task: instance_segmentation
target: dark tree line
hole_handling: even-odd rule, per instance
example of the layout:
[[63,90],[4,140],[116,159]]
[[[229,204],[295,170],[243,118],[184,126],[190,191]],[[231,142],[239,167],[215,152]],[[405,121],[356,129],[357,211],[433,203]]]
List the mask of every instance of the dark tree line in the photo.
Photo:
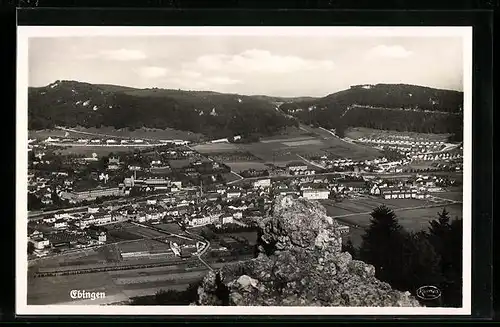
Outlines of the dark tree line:
[[[355,87],[329,95],[321,99],[286,103],[280,106],[280,110],[296,117],[304,123],[331,129],[336,128],[338,136],[343,137],[343,131],[348,127],[363,127],[386,130],[393,130],[405,132],[438,133],[453,133],[453,141],[460,141],[461,135],[460,129],[463,123],[462,107],[463,99],[463,92],[435,89],[410,85],[395,85],[379,84],[369,89],[365,89],[361,87]],[[396,110],[385,110],[355,107],[347,109],[355,104],[359,105],[394,109]]]
[[397,290],[408,291],[415,295],[418,288],[429,285],[438,287],[441,291],[441,298],[431,303],[424,300],[423,304],[431,306],[461,307],[462,297],[462,219],[451,220],[446,209],[439,213],[437,219],[430,222],[429,231],[409,232],[401,227],[394,212],[385,206],[375,208],[371,215],[371,223],[363,236],[360,248],[356,248],[349,239],[344,246],[344,251],[348,251],[355,258],[375,266],[377,278],[388,283]]
[[418,109],[430,111],[452,112],[457,113],[462,112],[463,104],[463,92],[448,90],[443,90],[413,85],[395,84],[378,84],[370,88],[354,87],[328,95],[322,98],[310,100],[290,102],[284,104],[279,108],[287,112],[290,110],[299,108],[304,109],[313,106],[320,108],[326,107],[331,109],[348,106],[354,104],[405,109]]
[[258,98],[245,97],[239,102],[235,96],[206,92],[191,92],[168,90],[137,90],[125,92],[112,88],[77,82],[63,81],[53,88],[47,87],[30,89],[28,100],[29,129],[43,129],[52,128],[57,125],[70,126],[96,127],[107,126],[135,129],[146,127],[163,129],[172,128],[200,133],[216,138],[240,135],[247,139],[257,135],[269,135],[287,126],[296,125],[296,121],[276,111],[271,103]]

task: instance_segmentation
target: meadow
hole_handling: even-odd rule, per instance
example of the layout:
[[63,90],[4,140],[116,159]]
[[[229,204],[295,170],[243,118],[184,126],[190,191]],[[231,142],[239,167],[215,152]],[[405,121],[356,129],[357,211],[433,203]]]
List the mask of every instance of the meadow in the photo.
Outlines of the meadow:
[[160,289],[170,289],[183,290],[191,283],[200,279],[206,274],[206,269],[199,269],[195,271],[191,271],[179,272],[179,266],[168,266],[164,267],[160,267],[122,271],[114,271],[65,276],[37,278],[28,278],[28,287],[27,298],[29,305],[44,304],[68,304],[74,301],[69,297],[69,292],[74,289],[79,289],[91,292],[105,292],[106,296],[108,302],[112,302],[125,301],[132,297],[144,295],[153,295]]
[[204,143],[206,144],[201,144],[193,146],[193,149],[203,154],[217,153],[222,152],[229,152],[233,151],[236,152],[240,150],[240,149],[237,144],[231,143]]
[[355,245],[360,245],[361,241],[361,237],[364,233],[364,229],[370,225],[370,213],[378,206],[383,204],[394,210],[400,224],[404,228],[409,231],[415,231],[426,230],[429,226],[430,221],[438,218],[438,213],[445,208],[449,213],[450,218],[462,218],[463,214],[461,204],[443,204],[437,205],[432,202],[424,200],[408,199],[393,199],[389,200],[381,199],[350,199],[337,203],[330,201],[323,201],[322,203],[331,217],[336,218],[339,222],[351,226],[349,236]]
[[262,170],[266,170],[270,168],[265,164],[261,162],[224,162],[226,165],[230,167],[232,171],[239,173],[246,170],[252,169],[257,171]]
[[349,143],[344,141],[321,129],[307,126],[302,126],[299,128],[289,128],[285,131],[275,136],[262,138],[259,142],[249,143],[224,143],[206,144],[194,146],[195,150],[201,153],[206,154],[221,152],[233,153],[240,152],[247,152],[257,158],[254,160],[246,160],[248,168],[240,161],[225,160],[224,162],[230,166],[236,171],[250,168],[259,169],[265,169],[265,164],[273,164],[277,166],[285,166],[289,163],[301,160],[299,156],[306,157],[327,155],[331,157],[345,157],[357,160],[371,159],[380,156],[380,152],[375,149],[357,144]]
[[257,239],[258,237],[257,232],[236,232],[238,233],[233,233],[223,234],[226,236],[244,239],[247,240],[250,245],[254,245],[257,243]]
[[71,146],[55,150],[57,154],[63,155],[74,154],[79,155],[83,155],[87,157],[91,157],[94,152],[98,157],[110,155],[108,154],[113,153],[121,153],[132,152],[136,150],[142,150],[146,147],[137,147],[115,146]]

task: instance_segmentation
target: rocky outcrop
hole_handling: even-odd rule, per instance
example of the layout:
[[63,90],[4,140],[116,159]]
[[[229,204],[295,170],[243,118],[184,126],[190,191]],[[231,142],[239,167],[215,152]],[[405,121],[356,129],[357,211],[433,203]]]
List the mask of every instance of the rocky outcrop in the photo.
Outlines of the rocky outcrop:
[[271,214],[259,223],[259,254],[257,258],[240,263],[227,265],[218,271],[210,272],[204,279],[198,290],[198,298],[197,305],[266,306],[358,306],[371,307],[376,306],[411,307],[420,306],[418,301],[407,292],[394,291],[390,285],[375,278],[375,268],[371,265],[353,259],[349,253],[341,251],[341,238],[337,222],[327,215],[325,210],[319,203],[287,196],[276,198]]

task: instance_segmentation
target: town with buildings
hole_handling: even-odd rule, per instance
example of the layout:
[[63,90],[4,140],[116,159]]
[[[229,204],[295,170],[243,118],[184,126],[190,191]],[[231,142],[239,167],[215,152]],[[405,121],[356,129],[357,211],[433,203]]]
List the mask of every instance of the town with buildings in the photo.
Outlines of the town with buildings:
[[[90,156],[59,155],[55,152],[62,146],[61,140],[49,137],[45,139],[30,139],[28,147],[29,157],[28,195],[29,212],[28,237],[33,250],[29,258],[43,257],[79,248],[93,247],[116,241],[107,237],[109,225],[132,223],[155,229],[158,224],[172,224],[180,226],[181,230],[210,225],[219,228],[226,226],[249,228],[265,215],[275,196],[292,195],[312,200],[340,202],[346,199],[361,197],[380,199],[414,199],[440,201],[439,193],[452,186],[458,186],[461,180],[451,177],[462,169],[460,151],[444,152],[431,155],[429,151],[442,150],[445,146],[405,140],[396,141],[379,139],[370,141],[377,144],[389,144],[402,156],[392,160],[385,157],[371,160],[354,160],[346,158],[312,157],[259,171],[233,172],[229,166],[197,151],[186,142],[178,140],[103,156],[94,153]],[[441,159],[441,165],[408,175],[405,167],[414,160]],[[78,142],[81,140],[65,138],[67,142]],[[369,142],[365,138],[358,142]],[[407,146],[414,146],[410,152]]]

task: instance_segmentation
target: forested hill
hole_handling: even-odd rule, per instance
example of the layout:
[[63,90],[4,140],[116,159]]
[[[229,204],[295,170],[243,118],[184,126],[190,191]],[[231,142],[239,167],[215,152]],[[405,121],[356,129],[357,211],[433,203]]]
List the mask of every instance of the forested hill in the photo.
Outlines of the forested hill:
[[315,100],[290,102],[282,104],[280,108],[283,112],[296,117],[306,123],[321,125],[325,127],[341,129],[350,126],[367,127],[380,129],[429,133],[460,133],[463,122],[463,92],[444,90],[412,85],[400,84],[377,84],[375,85],[357,85],[345,90]]
[[276,104],[265,98],[222,93],[158,89],[138,89],[113,85],[97,85],[73,81],[57,81],[44,87],[29,88],[28,101],[29,129],[50,129],[56,125],[93,127],[110,126],[117,128],[138,128],[142,127],[165,128],[172,128],[200,133],[213,137],[225,137],[233,135],[265,135],[274,133],[284,127],[297,124],[296,120],[285,115],[277,109]]

